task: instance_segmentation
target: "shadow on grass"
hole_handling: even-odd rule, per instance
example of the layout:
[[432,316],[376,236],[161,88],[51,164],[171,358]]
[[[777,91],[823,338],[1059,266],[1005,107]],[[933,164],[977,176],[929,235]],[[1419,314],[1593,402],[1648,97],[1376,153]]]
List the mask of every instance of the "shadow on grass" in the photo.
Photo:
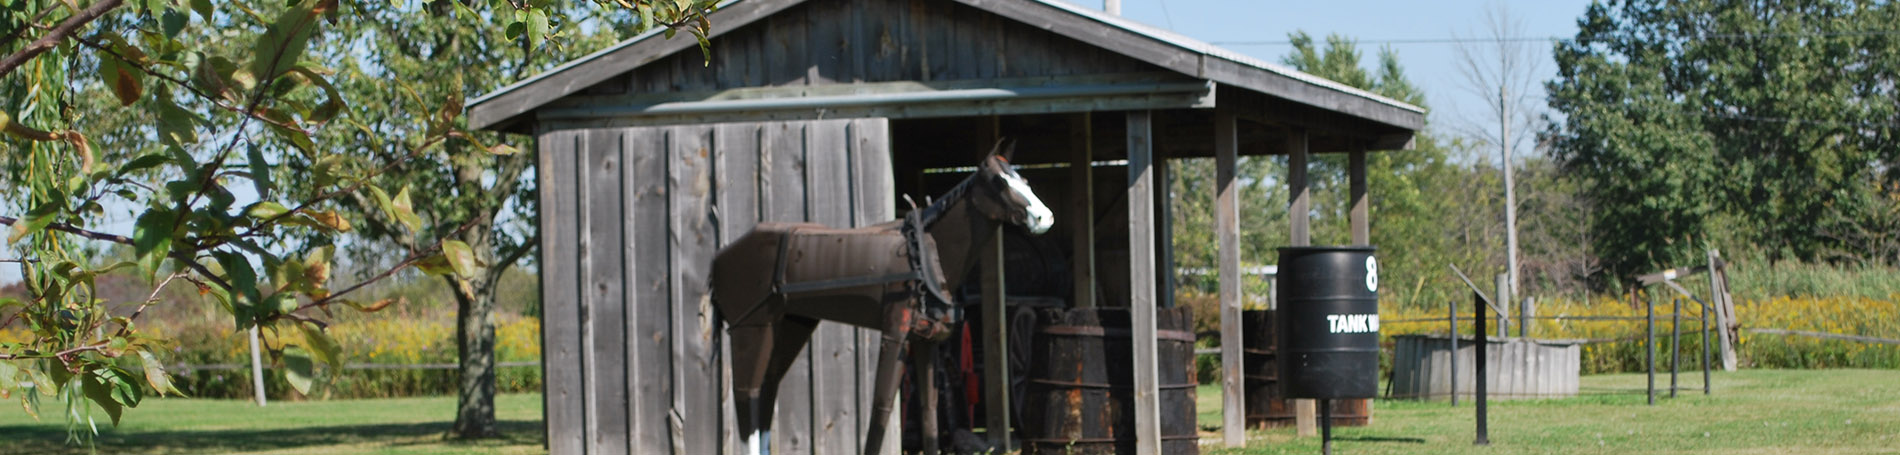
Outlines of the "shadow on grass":
[[[496,425],[502,434],[499,438],[467,441],[445,439],[452,425],[447,422],[396,424],[340,425],[274,429],[253,429],[157,431],[122,431],[105,429],[96,439],[97,453],[134,454],[215,453],[277,451],[301,448],[323,453],[325,447],[336,446],[343,452],[361,451],[366,446],[395,447],[422,445],[437,445],[445,448],[526,445],[541,446],[545,440],[541,421],[499,421]],[[63,425],[31,425],[27,426],[0,426],[0,454],[91,454],[88,447],[69,444]]]

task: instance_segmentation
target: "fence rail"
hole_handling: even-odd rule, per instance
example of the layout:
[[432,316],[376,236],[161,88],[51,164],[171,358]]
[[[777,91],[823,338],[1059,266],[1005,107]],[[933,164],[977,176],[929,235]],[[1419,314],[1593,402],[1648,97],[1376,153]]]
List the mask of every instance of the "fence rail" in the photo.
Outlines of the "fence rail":
[[1778,335],[1801,336],[1828,339],[1833,339],[1862,342],[1900,345],[1900,340],[1866,336],[1848,335],[1819,332],[1766,328],[1751,328],[1746,330],[1752,333],[1773,334]]

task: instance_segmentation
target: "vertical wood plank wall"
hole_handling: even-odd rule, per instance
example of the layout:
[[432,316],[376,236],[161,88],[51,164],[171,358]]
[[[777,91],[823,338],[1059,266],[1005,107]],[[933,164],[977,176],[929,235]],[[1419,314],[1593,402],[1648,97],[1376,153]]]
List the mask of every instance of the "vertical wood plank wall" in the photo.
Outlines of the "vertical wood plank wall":
[[[550,452],[566,454],[728,453],[735,449],[729,372],[723,328],[709,300],[710,263],[720,247],[740,237],[761,221],[809,221],[835,226],[861,226],[895,218],[888,123],[883,118],[540,131],[540,180],[544,316],[545,407]],[[877,348],[875,331],[825,322],[782,384],[773,434],[773,453],[859,453],[865,428]]]

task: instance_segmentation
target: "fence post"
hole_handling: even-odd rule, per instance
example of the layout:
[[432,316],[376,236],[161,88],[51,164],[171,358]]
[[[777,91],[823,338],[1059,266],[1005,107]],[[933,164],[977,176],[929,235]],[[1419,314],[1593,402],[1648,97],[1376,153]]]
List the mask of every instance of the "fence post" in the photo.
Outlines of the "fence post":
[[1646,327],[1647,399],[1648,404],[1653,406],[1656,402],[1655,383],[1655,375],[1656,371],[1655,364],[1656,349],[1655,344],[1656,338],[1654,329],[1656,321],[1654,311],[1655,296],[1651,295],[1645,299],[1646,319]]
[[1528,339],[1530,336],[1530,331],[1534,314],[1534,299],[1529,297],[1525,297],[1520,300],[1520,307],[1518,308],[1519,330],[1520,337]]
[[1498,327],[1498,336],[1502,338],[1509,336],[1509,313],[1511,299],[1508,297],[1510,283],[1507,274],[1500,274],[1496,276],[1496,283],[1495,294],[1498,313],[1497,317]]
[[[1701,304],[1700,323],[1702,339],[1702,351],[1701,364],[1703,376],[1703,387],[1705,395],[1710,395],[1711,388],[1710,383],[1710,319],[1710,305],[1708,301],[1697,301]],[[1710,280],[1714,280],[1714,271],[1711,270]],[[1714,300],[1713,296],[1707,300]]]
[[1671,346],[1672,354],[1669,398],[1677,397],[1679,369],[1681,355],[1679,343],[1680,339],[1681,306],[1682,297],[1675,297],[1672,305]]
[[1474,379],[1475,387],[1476,437],[1473,445],[1489,445],[1487,422],[1487,398],[1486,394],[1487,364],[1486,353],[1488,346],[1486,338],[1485,321],[1488,317],[1485,308],[1487,304],[1482,296],[1474,289],[1473,295],[1475,311],[1474,323],[1476,347],[1474,357],[1475,375]]
[[1458,403],[1458,342],[1459,336],[1456,311],[1456,303],[1455,299],[1448,302],[1450,326],[1450,384],[1451,406],[1456,407]]

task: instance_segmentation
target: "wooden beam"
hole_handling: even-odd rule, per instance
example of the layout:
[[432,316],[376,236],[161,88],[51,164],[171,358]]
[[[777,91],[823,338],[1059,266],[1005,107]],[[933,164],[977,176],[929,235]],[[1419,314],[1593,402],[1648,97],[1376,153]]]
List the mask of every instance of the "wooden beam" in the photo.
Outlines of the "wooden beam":
[[[1308,186],[1308,133],[1301,129],[1292,129],[1287,136],[1288,169],[1290,246],[1306,246],[1310,244],[1310,192]],[[1300,436],[1317,436],[1316,413],[1315,402],[1311,399],[1294,399],[1296,434]]]
[[1236,119],[1231,109],[1222,108],[1217,110],[1215,122],[1215,153],[1217,170],[1215,214],[1218,245],[1222,391],[1222,437],[1225,446],[1231,448],[1244,446],[1243,345],[1239,240],[1239,213],[1237,175],[1238,142]]
[[[1006,279],[1003,231],[999,225],[990,235],[989,245],[981,256],[983,272],[982,310],[985,371],[984,385],[985,429],[992,446],[1004,452],[1011,451],[1009,411],[1009,382],[1006,295]],[[990,116],[985,123],[984,131],[993,144],[1002,135],[999,117]]]
[[1161,441],[1159,418],[1156,307],[1156,255],[1154,227],[1156,181],[1153,166],[1152,113],[1148,111],[1132,111],[1127,113],[1128,202],[1129,275],[1134,382],[1136,453],[1142,455],[1161,455]]
[[1290,235],[1289,244],[1293,246],[1305,246],[1310,244],[1310,195],[1308,180],[1308,135],[1306,130],[1290,130],[1287,139],[1287,149],[1289,153],[1288,164],[1289,218]]
[[1009,400],[1007,348],[1006,285],[1004,266],[1004,245],[1002,229],[999,225],[990,235],[989,245],[982,254],[983,278],[982,311],[983,325],[985,373],[984,381],[985,429],[993,447],[1005,452],[1009,451],[1010,442]]
[[1362,148],[1352,150],[1349,154],[1350,205],[1349,218],[1352,245],[1370,245],[1369,230],[1369,206],[1366,165],[1366,151]]
[[1172,308],[1175,304],[1175,277],[1176,273],[1172,244],[1173,232],[1171,195],[1172,179],[1170,162],[1164,154],[1158,154],[1153,162],[1155,207],[1156,268],[1157,308]]
[[1073,241],[1073,254],[1072,259],[1073,283],[1072,306],[1076,308],[1092,308],[1096,307],[1095,276],[1095,239],[1093,185],[1092,114],[1085,112],[1070,117],[1070,139],[1071,143],[1070,180],[1071,186],[1069,198],[1072,212],[1069,216],[1070,233]]

